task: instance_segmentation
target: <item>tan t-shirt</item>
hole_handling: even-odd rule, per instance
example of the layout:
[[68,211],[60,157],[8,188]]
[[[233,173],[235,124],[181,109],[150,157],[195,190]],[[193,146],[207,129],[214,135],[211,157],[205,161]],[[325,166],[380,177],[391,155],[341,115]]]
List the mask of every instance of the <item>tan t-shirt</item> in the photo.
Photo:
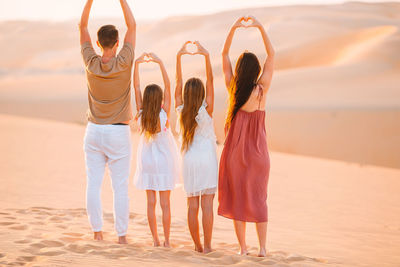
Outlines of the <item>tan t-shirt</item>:
[[88,94],[89,108],[87,114],[88,121],[98,124],[109,124],[118,123],[131,120],[133,116],[131,102],[131,85],[132,67],[134,56],[133,46],[129,43],[125,43],[117,56],[106,63],[102,63],[101,56],[97,55],[90,42],[85,42],[81,47],[81,51],[85,65],[88,89]]

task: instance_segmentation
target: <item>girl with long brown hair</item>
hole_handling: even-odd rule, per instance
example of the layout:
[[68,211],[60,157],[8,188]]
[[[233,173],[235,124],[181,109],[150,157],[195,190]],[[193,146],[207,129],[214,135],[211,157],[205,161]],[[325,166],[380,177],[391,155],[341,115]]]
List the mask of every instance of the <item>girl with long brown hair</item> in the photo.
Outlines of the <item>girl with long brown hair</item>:
[[[188,224],[191,235],[194,242],[196,251],[207,253],[212,251],[211,246],[213,219],[213,201],[217,186],[218,172],[218,165],[216,151],[216,140],[214,129],[212,116],[214,103],[214,92],[212,68],[208,51],[197,41],[193,43],[197,46],[197,52],[193,53],[189,53],[186,49],[186,45],[191,42],[186,42],[177,54],[176,77],[175,103],[177,112],[180,114],[178,126],[180,130],[182,145],[181,149],[183,156],[183,169],[184,186],[188,199]],[[191,78],[187,80],[184,86],[184,91],[182,96],[182,78],[181,57],[186,54],[196,54],[203,55],[205,59],[207,80],[205,88],[201,79],[195,78]],[[199,208],[201,202],[202,214],[202,220],[204,236],[204,250],[200,240],[198,216]]]
[[[253,17],[241,17],[233,25],[225,42],[222,55],[223,59],[222,63],[226,86],[228,90],[230,99],[228,113],[225,128],[227,136],[220,161],[219,180],[219,201],[218,214],[234,220],[234,225],[240,248],[240,254],[244,255],[248,254],[245,237],[246,222],[255,222],[259,241],[259,256],[266,256],[266,238],[268,215],[267,202],[267,188],[269,176],[270,163],[266,138],[265,119],[266,94],[270,86],[272,78],[274,61],[274,50],[265,30],[261,23]],[[262,69],[259,63],[257,56],[249,52],[242,53],[236,64],[234,75],[229,57],[229,51],[235,30],[241,27],[255,28],[260,31],[266,50],[267,56]],[[249,27],[244,25],[245,21],[250,21]]]
[[[135,97],[138,114],[138,119],[141,130],[141,136],[138,147],[137,156],[137,166],[134,180],[137,188],[142,190],[146,190],[147,196],[147,215],[150,228],[153,238],[154,246],[160,246],[160,241],[158,236],[155,209],[157,196],[156,192],[159,192],[160,204],[162,211],[162,218],[165,240],[163,244],[166,248],[170,246],[169,240],[171,219],[170,204],[170,193],[179,179],[180,172],[179,159],[179,153],[173,136],[168,124],[171,103],[170,82],[163,63],[154,53],[144,54],[135,61],[134,78]],[[146,62],[154,62],[158,64],[161,70],[165,88],[163,92],[159,85],[151,84],[146,86],[142,97],[139,78],[139,64]]]

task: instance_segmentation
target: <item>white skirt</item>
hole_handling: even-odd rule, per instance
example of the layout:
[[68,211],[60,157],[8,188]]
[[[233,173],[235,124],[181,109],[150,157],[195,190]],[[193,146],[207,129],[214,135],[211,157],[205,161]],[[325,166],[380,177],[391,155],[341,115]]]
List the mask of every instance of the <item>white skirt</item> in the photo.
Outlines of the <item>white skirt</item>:
[[183,155],[183,171],[184,187],[188,197],[206,194],[214,194],[216,190],[218,182],[218,164],[215,141],[196,135],[194,140],[187,151]]
[[142,133],[139,143],[137,153],[137,166],[134,178],[134,183],[137,188],[143,190],[165,191],[174,189],[180,178],[180,159],[178,149],[174,138],[169,128],[168,130],[159,133],[148,141]]

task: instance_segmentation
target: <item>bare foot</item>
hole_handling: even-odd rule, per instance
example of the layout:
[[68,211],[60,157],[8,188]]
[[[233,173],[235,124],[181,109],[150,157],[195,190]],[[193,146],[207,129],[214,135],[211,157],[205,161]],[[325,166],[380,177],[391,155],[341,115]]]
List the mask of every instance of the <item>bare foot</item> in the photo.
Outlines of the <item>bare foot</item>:
[[168,242],[166,241],[164,241],[163,246],[167,248],[170,248],[170,244],[168,240]]
[[156,241],[155,240],[153,244],[154,246],[155,247],[159,247],[160,246],[160,242],[161,241],[157,240]]
[[266,249],[264,248],[260,248],[260,250],[258,256],[259,257],[266,257],[267,256]]
[[204,254],[207,254],[213,251],[211,248],[212,247],[204,247]]
[[119,244],[128,244],[126,237],[127,236],[119,236],[118,241]]
[[98,241],[102,241],[103,239],[103,235],[101,231],[99,232],[94,232],[94,240]]
[[245,256],[250,255],[250,253],[246,250],[248,249],[241,249],[239,253],[238,251],[238,255]]
[[195,246],[195,251],[202,253],[203,253],[203,247],[201,246]]

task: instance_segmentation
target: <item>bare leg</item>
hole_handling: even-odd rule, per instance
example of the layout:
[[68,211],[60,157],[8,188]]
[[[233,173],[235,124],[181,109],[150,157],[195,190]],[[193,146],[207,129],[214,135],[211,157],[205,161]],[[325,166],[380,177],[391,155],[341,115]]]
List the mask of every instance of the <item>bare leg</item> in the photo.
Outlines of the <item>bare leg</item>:
[[195,250],[199,252],[203,252],[203,248],[200,240],[199,229],[198,215],[199,209],[199,197],[188,197],[188,224],[191,235],[195,245]]
[[163,223],[164,236],[165,240],[163,245],[165,246],[163,247],[170,247],[170,239],[169,241],[170,233],[171,216],[170,205],[170,190],[166,191],[161,191],[159,192],[160,196],[160,203],[162,211]]
[[101,231],[97,232],[94,232],[94,240],[98,241],[102,241],[103,239],[103,235]]
[[146,190],[147,196],[147,213],[148,221],[153,238],[154,245],[155,247],[160,246],[160,242],[158,237],[157,228],[156,216],[155,212],[156,204],[156,192],[152,190]]
[[213,204],[214,194],[210,195],[201,195],[202,220],[204,236],[204,253],[208,253],[212,251],[211,244],[212,237],[213,223],[214,218],[213,217]]
[[261,257],[265,257],[266,255],[266,244],[267,226],[267,222],[264,222],[260,223],[256,223],[256,226],[259,243],[260,250],[258,256]]
[[245,238],[246,226],[246,222],[234,220],[234,226],[237,237],[240,247],[240,255],[247,255],[248,253]]

